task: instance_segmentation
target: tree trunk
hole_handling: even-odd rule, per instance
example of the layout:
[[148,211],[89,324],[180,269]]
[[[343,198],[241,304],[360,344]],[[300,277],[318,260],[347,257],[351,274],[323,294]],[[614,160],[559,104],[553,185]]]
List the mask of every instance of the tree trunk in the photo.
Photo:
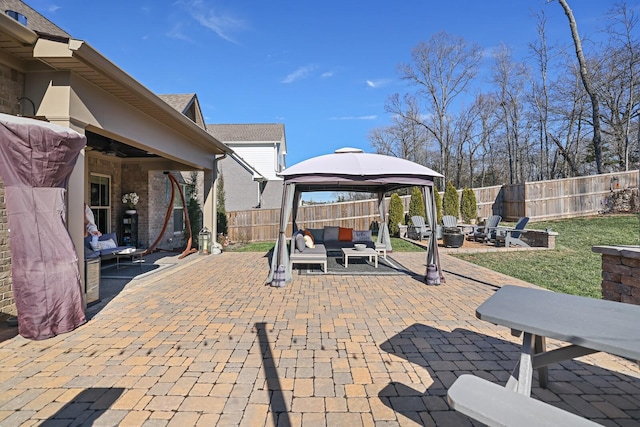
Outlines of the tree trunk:
[[577,25],[572,12],[566,0],[558,0],[564,11],[568,19],[577,57],[579,63],[580,73],[583,85],[590,98],[592,106],[593,136],[593,143],[597,174],[603,173],[602,166],[602,146],[600,124],[600,118],[598,97],[596,91],[591,85],[590,79],[587,73],[586,62],[582,48],[581,41],[578,32]]

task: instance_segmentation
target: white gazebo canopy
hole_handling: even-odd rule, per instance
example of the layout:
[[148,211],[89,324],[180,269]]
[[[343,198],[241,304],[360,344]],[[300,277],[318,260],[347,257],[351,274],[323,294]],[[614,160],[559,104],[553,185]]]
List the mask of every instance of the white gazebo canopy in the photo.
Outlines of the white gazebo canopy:
[[391,250],[384,200],[385,193],[402,188],[417,186],[422,188],[427,222],[432,227],[427,254],[427,266],[437,266],[439,281],[443,279],[440,268],[435,235],[436,214],[433,179],[444,176],[431,169],[408,160],[385,155],[366,153],[359,149],[351,148],[342,148],[333,153],[312,158],[287,168],[280,174],[284,179],[283,199],[281,209],[279,235],[275,246],[271,264],[271,269],[267,282],[274,286],[283,286],[292,279],[286,243],[286,227],[293,210],[293,230],[297,231],[296,218],[298,202],[302,192],[330,191],[351,192],[369,192],[378,194],[380,216],[382,226],[378,235],[378,243],[386,244]]

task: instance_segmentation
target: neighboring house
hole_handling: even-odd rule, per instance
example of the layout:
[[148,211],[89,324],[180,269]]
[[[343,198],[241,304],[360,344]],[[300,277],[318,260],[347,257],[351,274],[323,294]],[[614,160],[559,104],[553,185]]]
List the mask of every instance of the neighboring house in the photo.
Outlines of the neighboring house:
[[222,177],[224,185],[226,211],[235,211],[259,208],[269,209],[280,208],[282,195],[283,181],[277,174],[285,168],[286,142],[284,124],[207,124],[207,130],[218,140],[224,143],[235,152],[218,162],[218,172]]
[[[188,97],[158,97],[84,41],[75,39],[20,0],[0,0],[0,113],[31,116],[74,129],[87,137],[87,146],[78,159],[68,185],[68,229],[80,258],[80,274],[84,276],[83,252],[84,242],[84,201],[90,203],[101,231],[122,233],[122,220],[125,207],[121,201],[122,193],[137,192],[141,201],[136,207],[139,221],[138,246],[147,246],[157,238],[166,213],[169,209],[176,210],[176,206],[168,206],[168,179],[164,172],[174,170],[184,183],[195,170],[198,176],[204,225],[216,233],[216,201],[215,184],[218,158],[233,155],[233,151],[206,131],[196,95],[190,95],[182,112],[169,105],[182,102]],[[15,314],[11,288],[10,263],[6,215],[0,215],[0,313]],[[170,227],[160,246],[164,248],[175,233],[175,227]],[[4,187],[0,185],[0,212],[4,211]]]

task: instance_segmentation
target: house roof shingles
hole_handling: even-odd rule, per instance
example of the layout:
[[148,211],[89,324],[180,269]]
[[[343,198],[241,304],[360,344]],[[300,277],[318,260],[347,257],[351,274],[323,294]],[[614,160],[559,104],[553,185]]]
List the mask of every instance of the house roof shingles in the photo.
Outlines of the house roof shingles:
[[157,95],[157,96],[179,112],[184,113],[185,111],[191,103],[196,93],[192,93],[190,94],[161,94]]
[[27,28],[38,33],[43,34],[66,38],[72,37],[66,32],[22,1],[20,0],[0,0],[1,13],[6,13],[7,10],[15,11],[23,15],[27,18]]
[[215,138],[224,143],[237,142],[253,142],[280,141],[284,141],[284,124],[279,124],[275,123],[273,124],[207,124],[207,129]]

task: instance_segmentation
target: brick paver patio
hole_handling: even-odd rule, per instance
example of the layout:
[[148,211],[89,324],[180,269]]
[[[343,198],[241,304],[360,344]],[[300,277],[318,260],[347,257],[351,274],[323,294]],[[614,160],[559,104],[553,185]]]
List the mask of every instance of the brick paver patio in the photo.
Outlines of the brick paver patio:
[[[397,253],[392,256],[417,275],[385,276],[297,276],[286,289],[262,286],[268,272],[267,257],[256,253],[226,253],[216,256],[190,255],[179,266],[133,281],[86,324],[74,332],[36,343],[17,336],[0,342],[0,425],[66,425],[75,424],[143,426],[392,426],[425,425],[452,426],[473,425],[469,419],[449,409],[445,391],[462,373],[471,373],[504,385],[519,354],[518,340],[504,328],[476,320],[474,309],[504,283],[532,286],[443,255],[447,284],[426,287],[420,277],[425,271],[423,253]],[[550,389],[541,389],[534,380],[533,397],[607,425],[637,426],[640,422],[640,372],[636,363],[600,354],[550,367]]]

